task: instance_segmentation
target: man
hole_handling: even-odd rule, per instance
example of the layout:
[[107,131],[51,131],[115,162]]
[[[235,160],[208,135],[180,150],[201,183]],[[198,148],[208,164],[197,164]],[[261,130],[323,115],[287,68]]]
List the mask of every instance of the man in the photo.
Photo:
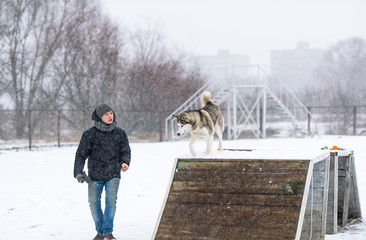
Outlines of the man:
[[[88,195],[89,205],[96,228],[97,234],[93,240],[104,240],[117,239],[112,235],[113,229],[113,224],[116,208],[117,195],[121,176],[121,170],[124,172],[128,170],[130,164],[131,152],[127,135],[123,129],[117,127],[115,114],[111,107],[106,104],[100,104],[94,111],[92,115],[92,120],[94,120],[94,126],[84,132],[81,139],[76,153],[74,165],[74,177],[81,183],[88,180]],[[101,196],[104,187],[105,189],[105,210],[103,214],[101,206]],[[88,171],[90,183],[83,171],[86,159],[88,159]]]

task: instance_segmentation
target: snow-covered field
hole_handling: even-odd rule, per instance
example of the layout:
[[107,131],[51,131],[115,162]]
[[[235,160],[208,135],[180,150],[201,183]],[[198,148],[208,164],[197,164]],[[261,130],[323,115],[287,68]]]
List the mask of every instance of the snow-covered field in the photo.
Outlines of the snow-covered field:
[[[66,147],[62,148],[50,148],[31,151],[24,150],[18,151],[0,151],[0,182],[2,183],[0,196],[0,239],[15,240],[19,239],[36,240],[45,240],[49,239],[60,240],[70,239],[87,240],[91,239],[96,235],[87,200],[87,185],[78,183],[73,177],[73,164],[76,147]],[[119,192],[114,234],[120,240],[147,240],[151,238],[163,200],[175,158],[189,153],[187,140],[185,140],[180,142],[148,143],[131,143],[132,153],[132,162],[128,172],[123,173]],[[337,146],[355,151],[357,177],[362,210],[366,209],[366,157],[366,136],[318,136],[313,138],[251,139],[232,141],[224,141],[224,148],[236,147],[283,151],[288,150],[295,158],[301,154],[301,149],[318,151],[323,146]],[[366,239],[366,223],[363,222],[348,228],[336,235],[326,235],[326,240],[341,239],[351,240]],[[196,152],[203,152],[205,147],[202,140],[196,144]]]

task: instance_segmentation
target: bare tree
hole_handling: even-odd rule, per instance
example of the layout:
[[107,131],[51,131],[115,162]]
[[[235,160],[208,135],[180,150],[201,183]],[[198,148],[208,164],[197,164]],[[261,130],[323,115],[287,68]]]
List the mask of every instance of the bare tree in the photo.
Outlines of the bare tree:
[[95,1],[74,1],[74,15],[67,26],[62,45],[57,58],[54,59],[53,66],[55,70],[53,77],[60,89],[54,88],[54,92],[59,93],[60,104],[67,104],[68,107],[79,109],[86,109],[94,107],[100,102],[112,100],[111,96],[115,90],[115,82],[118,77],[121,66],[120,61],[120,53],[122,49],[123,43],[121,39],[119,29],[106,18],[101,15]]
[[100,13],[99,8],[96,1],[81,0],[83,1],[74,1],[72,7],[73,15],[69,22],[65,27],[66,31],[61,46],[56,57],[53,59],[52,64],[54,70],[52,74],[53,83],[47,90],[50,101],[57,105],[58,108],[65,107],[73,109],[84,110],[87,115],[82,117],[81,121],[73,121],[76,119],[70,119],[70,123],[77,124],[85,126],[86,119],[90,120],[89,111],[101,103],[107,103],[114,106],[118,92],[117,83],[122,76],[123,65],[122,64],[123,41],[121,36],[121,32],[118,27]]
[[324,91],[322,91],[322,104],[327,105],[341,107],[342,111],[341,114],[343,121],[338,127],[340,135],[350,133],[351,124],[347,124],[352,121],[352,106],[366,104],[366,71],[365,67],[366,63],[366,40],[359,38],[351,38],[340,42],[339,42],[332,47],[326,52],[325,56],[316,73],[316,74],[323,86],[325,86]]
[[[188,57],[184,54],[179,54],[175,55],[167,48],[167,44],[162,34],[155,28],[149,28],[147,29],[139,29],[133,34],[130,42],[132,51],[129,67],[123,83],[125,100],[124,107],[128,113],[124,118],[129,130],[136,133],[151,132],[158,132],[162,133],[163,121],[171,112],[203,85],[204,80],[198,69],[190,67],[186,64]],[[162,140],[161,134],[159,139]]]
[[333,103],[338,105],[365,104],[366,102],[365,97],[366,91],[366,71],[365,67],[366,61],[366,41],[360,38],[353,38],[341,41],[332,47],[327,51],[323,60],[317,71],[317,75],[325,85],[327,89],[333,92],[332,99]]
[[4,43],[3,39],[5,34],[5,30],[7,29],[7,25],[3,16],[3,0],[0,0],[0,96],[4,93],[7,86],[6,84],[4,70],[5,72],[5,62],[3,61],[5,53],[3,52],[4,48]]
[[43,83],[46,69],[54,53],[59,47],[64,25],[67,18],[67,8],[68,0],[60,1],[34,0],[21,0],[17,1],[7,0],[3,0],[1,20],[6,27],[2,29],[1,59],[4,72],[3,75],[6,88],[15,104],[16,116],[16,125],[17,137],[22,137],[25,129],[25,120],[29,111],[24,111],[35,107],[37,95]]

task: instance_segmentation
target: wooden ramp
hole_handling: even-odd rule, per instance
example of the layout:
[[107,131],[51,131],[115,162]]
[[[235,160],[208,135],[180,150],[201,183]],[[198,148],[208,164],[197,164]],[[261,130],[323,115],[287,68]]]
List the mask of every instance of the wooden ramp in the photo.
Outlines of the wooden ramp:
[[[329,153],[303,159],[291,159],[281,156],[276,157],[276,153],[270,154],[266,153],[262,159],[261,154],[250,152],[241,152],[216,158],[182,158],[176,159],[169,188],[152,239],[169,240],[207,239],[211,240],[238,239],[308,239],[315,236],[311,239],[323,239],[325,234],[326,215],[329,173]],[[273,159],[266,157],[271,155]]]

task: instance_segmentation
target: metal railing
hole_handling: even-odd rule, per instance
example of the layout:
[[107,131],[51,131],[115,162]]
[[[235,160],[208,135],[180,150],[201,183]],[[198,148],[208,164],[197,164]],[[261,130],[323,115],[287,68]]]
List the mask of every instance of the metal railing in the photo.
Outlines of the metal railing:
[[[227,122],[229,139],[236,138],[240,135],[242,131],[251,127],[245,125],[254,124],[255,130],[251,129],[257,137],[265,137],[266,119],[266,111],[262,108],[273,107],[277,107],[279,111],[286,115],[293,125],[298,129],[301,134],[308,134],[311,132],[308,128],[308,118],[311,118],[311,114],[306,107],[286,85],[279,77],[271,76],[266,72],[262,66],[256,65],[248,66],[236,66],[228,67],[226,71],[226,76],[224,79],[214,80],[204,85],[193,95],[170,115],[165,119],[165,135],[166,139],[175,139],[175,128],[176,120],[172,115],[189,110],[198,109],[201,107],[199,103],[202,92],[206,90],[210,91],[217,105],[227,102],[229,106],[227,112],[229,121]],[[272,99],[272,104],[267,104],[267,95],[269,100]],[[258,114],[262,114],[260,119]],[[266,94],[262,97],[260,94]],[[265,89],[264,91],[258,89]]]

